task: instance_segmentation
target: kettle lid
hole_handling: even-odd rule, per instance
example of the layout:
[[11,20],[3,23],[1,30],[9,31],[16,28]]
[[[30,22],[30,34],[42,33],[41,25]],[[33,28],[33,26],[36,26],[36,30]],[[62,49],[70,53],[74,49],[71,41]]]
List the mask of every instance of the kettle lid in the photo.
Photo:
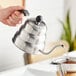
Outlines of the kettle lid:
[[41,15],[36,16],[35,18],[31,18],[27,20],[28,24],[32,25],[41,26],[45,26],[46,25],[44,21],[43,20]]

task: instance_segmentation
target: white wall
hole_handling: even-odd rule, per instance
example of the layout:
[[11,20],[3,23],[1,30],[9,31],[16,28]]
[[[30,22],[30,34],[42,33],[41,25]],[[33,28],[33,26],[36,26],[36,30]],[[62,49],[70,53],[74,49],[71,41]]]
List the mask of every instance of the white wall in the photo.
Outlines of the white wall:
[[[26,7],[29,11],[31,16],[34,17],[38,15],[39,14],[43,16],[43,18],[46,23],[48,28],[47,35],[47,44],[52,41],[58,40],[60,36],[61,32],[61,26],[58,20],[59,19],[63,19],[63,14],[64,0],[26,0]],[[1,23],[0,24],[0,71],[14,67],[16,67],[24,65],[24,61],[23,56],[24,53],[14,46],[12,42],[11,41],[11,40],[13,36],[16,31],[17,29],[18,31],[18,27],[10,27],[6,26]]]
[[76,28],[76,0],[65,0],[65,8],[64,9],[65,13],[65,17],[66,15],[67,10],[70,10],[70,18],[71,22],[72,34],[73,38],[75,36]]
[[17,48],[16,48],[12,42],[12,38],[14,34],[17,29],[17,27],[15,28],[16,27],[12,27],[6,26],[1,23],[0,24],[0,71],[5,70],[10,68],[17,67],[24,65],[23,52],[21,51]]

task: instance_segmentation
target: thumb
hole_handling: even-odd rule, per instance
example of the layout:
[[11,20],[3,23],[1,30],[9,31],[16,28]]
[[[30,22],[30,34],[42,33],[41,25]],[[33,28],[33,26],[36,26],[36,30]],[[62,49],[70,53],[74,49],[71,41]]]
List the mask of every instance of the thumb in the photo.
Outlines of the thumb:
[[24,7],[18,6],[10,6],[12,7],[8,7],[9,11],[11,12],[24,9]]

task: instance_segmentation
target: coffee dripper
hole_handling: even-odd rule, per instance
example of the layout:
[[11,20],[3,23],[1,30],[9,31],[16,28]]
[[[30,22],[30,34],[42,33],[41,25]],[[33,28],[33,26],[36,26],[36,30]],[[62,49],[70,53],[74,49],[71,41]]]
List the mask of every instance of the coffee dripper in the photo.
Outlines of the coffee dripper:
[[76,56],[71,56],[67,54],[67,58],[66,56],[58,58],[52,61],[51,64],[52,64],[56,66],[57,66],[57,76],[76,76]]

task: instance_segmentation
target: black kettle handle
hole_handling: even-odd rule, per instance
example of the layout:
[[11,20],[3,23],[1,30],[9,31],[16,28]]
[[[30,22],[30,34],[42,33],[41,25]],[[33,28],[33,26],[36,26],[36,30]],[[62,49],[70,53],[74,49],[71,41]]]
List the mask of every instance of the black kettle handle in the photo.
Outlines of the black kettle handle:
[[25,9],[21,10],[17,10],[20,12],[24,14],[24,16],[28,16],[29,14],[28,10],[23,10]]

